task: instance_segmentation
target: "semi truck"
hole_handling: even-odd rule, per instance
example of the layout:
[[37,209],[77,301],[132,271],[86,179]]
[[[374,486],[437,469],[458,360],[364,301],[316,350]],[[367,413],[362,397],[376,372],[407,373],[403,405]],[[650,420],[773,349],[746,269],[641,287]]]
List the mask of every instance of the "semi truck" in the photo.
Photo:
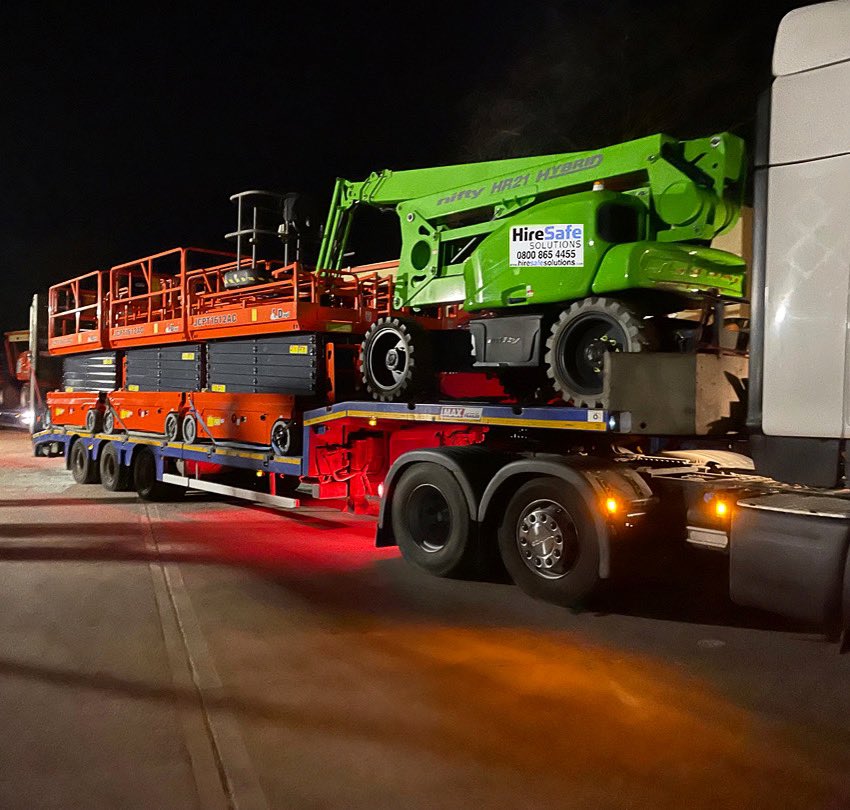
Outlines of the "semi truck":
[[[397,329],[377,365],[389,390],[421,347],[401,339],[411,333],[475,337],[469,364],[485,361],[490,346],[507,353],[512,335],[501,326],[516,316],[543,360],[542,332],[551,313],[623,293],[642,321],[673,314],[686,298],[700,298],[697,338],[661,352],[656,345],[635,352],[588,332],[589,342],[601,343],[585,356],[593,373],[587,392],[531,400],[503,388],[492,394],[473,367],[445,371],[444,389],[432,396],[328,396],[334,388],[326,371],[311,400],[296,400],[288,441],[277,446],[269,438],[274,407],[259,408],[265,428],[242,442],[234,429],[169,432],[163,428],[169,407],[150,389],[138,424],[120,417],[103,430],[112,388],[89,397],[83,411],[97,416],[59,425],[52,407],[52,423],[32,436],[36,455],[63,457],[78,483],[102,483],[109,490],[132,488],[144,499],[177,497],[193,488],[296,509],[303,498],[341,498],[351,510],[375,514],[377,545],[396,545],[411,563],[437,576],[473,576],[481,567],[499,559],[516,585],[537,598],[577,606],[613,572],[638,538],[675,536],[706,554],[728,557],[730,599],[737,603],[813,623],[843,638],[850,626],[850,489],[846,486],[845,446],[850,431],[848,337],[850,320],[850,1],[805,6],[788,14],[778,28],[773,56],[773,85],[761,97],[755,148],[753,259],[749,269],[749,340],[746,353],[723,340],[724,304],[744,294],[742,263],[700,243],[731,226],[740,203],[743,151],[736,139],[716,135],[693,146],[657,136],[609,154],[631,156],[606,175],[606,149],[559,157],[556,169],[538,179],[537,163],[524,160],[474,170],[473,184],[452,189],[438,169],[432,185],[402,194],[394,186],[402,175],[377,174],[362,184],[338,182],[315,271],[262,262],[254,254],[192,270],[181,252],[176,273],[158,274],[147,259],[134,276],[124,267],[65,284],[73,293],[63,305],[53,293],[53,325],[75,323],[78,329],[50,329],[54,349],[82,345],[115,351],[111,340],[182,346],[205,331],[226,346],[241,328],[251,341],[261,333],[292,336],[293,346],[310,345],[297,336],[316,325],[343,324],[331,353],[359,355],[367,364],[359,367],[369,386],[369,342],[388,324]],[[565,294],[562,286],[575,279],[576,264],[513,267],[509,242],[516,227],[521,241],[550,226],[574,242],[577,228],[588,241],[608,203],[628,211],[629,238],[607,244],[581,271],[582,282]],[[343,267],[349,209],[361,204],[388,205],[409,225],[398,260],[360,270]],[[288,241],[305,231],[286,215],[278,229],[260,228],[256,208],[248,226],[240,217],[237,238],[254,242],[277,231]],[[592,290],[611,250],[622,275],[620,289]],[[193,403],[194,391],[173,407],[206,427],[209,415]],[[546,279],[547,307],[537,309],[526,269]],[[224,402],[215,420],[242,425],[241,402]],[[688,267],[671,289],[666,282],[642,287],[639,279]],[[662,160],[665,176],[657,185],[649,168]],[[154,378],[168,371],[161,354],[152,364]],[[285,288],[291,296],[285,305],[271,299]],[[517,178],[534,175],[533,194]],[[440,216],[441,206],[452,206],[452,215]]]

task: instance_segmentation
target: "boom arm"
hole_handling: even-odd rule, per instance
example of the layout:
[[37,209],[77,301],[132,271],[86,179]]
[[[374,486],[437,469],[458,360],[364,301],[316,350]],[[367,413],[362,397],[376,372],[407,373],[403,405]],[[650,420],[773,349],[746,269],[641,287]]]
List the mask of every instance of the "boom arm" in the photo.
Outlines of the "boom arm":
[[[743,141],[728,132],[683,142],[660,134],[596,150],[405,171],[383,170],[360,182],[337,180],[319,257],[318,268],[341,268],[354,208],[361,204],[379,207],[395,207],[401,219],[403,242],[402,268],[411,259],[417,270],[427,272],[437,259],[439,243],[486,234],[496,228],[505,218],[544,199],[587,189],[596,181],[603,181],[610,187],[642,198],[650,213],[648,238],[663,241],[706,241],[729,229],[738,218],[745,166]],[[425,240],[433,257],[424,265],[409,253]]]

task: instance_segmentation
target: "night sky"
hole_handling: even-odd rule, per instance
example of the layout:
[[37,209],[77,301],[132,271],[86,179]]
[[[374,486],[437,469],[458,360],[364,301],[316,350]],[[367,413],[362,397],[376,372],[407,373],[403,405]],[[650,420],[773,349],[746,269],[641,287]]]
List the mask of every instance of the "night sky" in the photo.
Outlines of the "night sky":
[[51,12],[44,5],[23,3],[5,8],[1,38],[3,215],[0,219],[0,328],[24,328],[31,295],[64,278],[178,245],[226,248],[222,235],[236,224],[229,194],[249,187],[308,192],[325,209],[335,175],[358,178],[380,168],[403,168],[596,147],[662,130],[682,138],[728,129],[750,136],[757,93],[768,85],[772,39],[781,14],[798,3],[758,4],[758,12],[741,3],[589,1],[546,3],[241,3],[224,12],[204,3],[156,16],[143,3]]

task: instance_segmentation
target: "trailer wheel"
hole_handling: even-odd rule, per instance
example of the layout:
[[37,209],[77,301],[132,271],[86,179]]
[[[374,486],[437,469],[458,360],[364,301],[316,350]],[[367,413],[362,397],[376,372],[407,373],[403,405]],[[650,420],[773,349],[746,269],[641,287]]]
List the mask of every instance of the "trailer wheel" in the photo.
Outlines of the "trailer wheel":
[[150,447],[141,447],[135,452],[132,466],[134,487],[140,498],[146,501],[162,501],[173,500],[185,493],[185,488],[167,484],[156,478],[156,459]]
[[421,393],[433,382],[432,355],[429,334],[415,323],[389,317],[380,317],[368,330],[361,345],[359,357],[363,381],[374,400],[390,402]]
[[115,432],[116,422],[115,412],[110,408],[107,409],[103,416],[103,432],[111,436]]
[[84,439],[78,439],[71,447],[68,463],[75,482],[81,484],[93,484],[98,483],[99,474],[97,465],[92,459]]
[[104,488],[109,491],[124,491],[129,489],[129,468],[121,464],[118,451],[113,442],[107,442],[100,452],[99,468],[101,483]]
[[86,413],[85,424],[85,428],[87,432],[95,433],[99,431],[102,423],[101,414],[95,409],[88,409]]
[[184,417],[182,423],[182,435],[185,443],[192,444],[197,440],[197,423],[193,414],[187,413]]
[[546,476],[533,479],[519,487],[509,502],[498,532],[499,549],[506,568],[516,584],[526,593],[546,601],[567,606],[575,605],[590,593],[599,582],[599,543],[594,526],[594,520],[578,491],[568,483],[558,478]]
[[176,412],[169,412],[166,417],[164,424],[164,435],[167,441],[171,442],[175,442],[179,440],[181,434],[179,417]]
[[392,522],[394,534],[402,555],[410,562],[434,575],[444,577],[459,576],[470,572],[475,564],[476,545],[471,534],[471,522],[467,503],[460,485],[452,473],[437,464],[421,462],[412,465],[401,475],[392,497]]
[[606,407],[603,398],[603,364],[606,353],[648,351],[654,344],[654,337],[649,324],[634,311],[615,299],[591,297],[575,302],[562,312],[552,327],[545,356],[546,371],[556,391],[560,393],[565,401],[571,401],[578,407]]

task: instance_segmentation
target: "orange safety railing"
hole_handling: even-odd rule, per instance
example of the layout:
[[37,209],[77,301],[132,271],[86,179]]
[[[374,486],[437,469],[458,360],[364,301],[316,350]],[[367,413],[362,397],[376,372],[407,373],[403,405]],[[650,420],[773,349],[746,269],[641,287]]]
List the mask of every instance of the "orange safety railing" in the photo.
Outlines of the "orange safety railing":
[[48,339],[50,347],[73,346],[83,342],[82,337],[85,336],[85,345],[90,348],[103,346],[103,318],[105,275],[101,270],[88,273],[49,287],[48,304]]
[[185,318],[186,278],[192,271],[192,265],[212,257],[233,259],[233,253],[196,248],[177,248],[114,266],[110,270],[110,290],[109,320],[111,328]]
[[313,303],[329,306],[336,306],[359,310],[366,308],[388,311],[392,300],[392,277],[378,271],[397,267],[397,261],[343,270],[310,271],[299,263],[285,265],[280,262],[260,262],[256,264],[272,280],[262,283],[227,289],[224,280],[227,273],[243,267],[250,267],[251,261],[247,258],[242,261],[198,269],[187,274],[187,287],[190,315],[201,315],[225,309],[241,309],[264,303],[282,304]]

